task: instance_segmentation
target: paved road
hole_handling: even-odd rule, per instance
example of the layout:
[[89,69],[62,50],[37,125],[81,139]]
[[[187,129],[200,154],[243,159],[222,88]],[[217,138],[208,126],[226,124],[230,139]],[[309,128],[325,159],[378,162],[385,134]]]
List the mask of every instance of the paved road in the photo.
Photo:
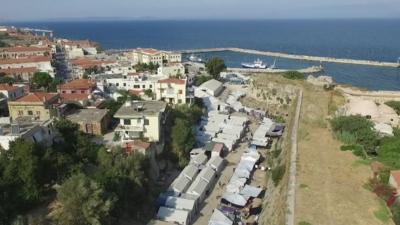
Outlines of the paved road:
[[296,109],[295,119],[293,125],[291,137],[291,153],[289,169],[289,178],[287,198],[286,222],[286,225],[294,225],[294,221],[295,211],[294,213],[295,201],[296,180],[297,166],[296,162],[297,156],[297,134],[299,123],[300,113],[301,109],[303,93],[301,89],[298,96],[298,99]]

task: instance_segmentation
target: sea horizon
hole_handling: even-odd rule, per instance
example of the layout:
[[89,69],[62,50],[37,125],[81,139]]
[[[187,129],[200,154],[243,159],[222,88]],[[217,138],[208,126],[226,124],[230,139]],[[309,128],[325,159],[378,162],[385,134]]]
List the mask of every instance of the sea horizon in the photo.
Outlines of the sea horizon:
[[[87,39],[98,42],[105,49],[127,49],[140,47],[173,50],[228,47],[233,47],[305,55],[379,61],[396,62],[400,54],[400,46],[397,41],[400,33],[399,19],[376,19],[371,18],[367,19],[308,19],[296,20],[292,19],[230,20],[162,20],[80,21],[15,22],[5,24],[21,27],[43,28],[53,30],[56,38]],[[400,74],[399,69],[393,68],[352,65],[329,63],[323,63],[326,74],[333,77],[336,82],[374,90],[400,90]],[[199,54],[205,59],[214,56],[223,57],[229,67],[240,67],[241,62],[250,62],[259,58],[270,65],[276,58],[246,54],[226,52],[217,53]],[[278,67],[286,69],[297,69],[320,64],[315,62],[277,58]]]

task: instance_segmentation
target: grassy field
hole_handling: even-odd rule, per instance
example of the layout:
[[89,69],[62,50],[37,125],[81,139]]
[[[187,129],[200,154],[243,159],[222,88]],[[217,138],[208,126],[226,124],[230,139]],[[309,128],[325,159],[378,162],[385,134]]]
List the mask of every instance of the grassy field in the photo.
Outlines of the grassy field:
[[333,91],[328,92],[321,89],[305,85],[303,103],[300,121],[299,134],[298,167],[295,214],[296,224],[330,225],[345,224],[359,225],[372,224],[394,224],[391,220],[386,206],[382,204],[374,194],[362,187],[372,175],[368,162],[361,161],[350,152],[340,151],[341,143],[333,138],[332,134],[328,127],[328,114],[333,113],[338,105],[344,102],[343,98],[337,93]]

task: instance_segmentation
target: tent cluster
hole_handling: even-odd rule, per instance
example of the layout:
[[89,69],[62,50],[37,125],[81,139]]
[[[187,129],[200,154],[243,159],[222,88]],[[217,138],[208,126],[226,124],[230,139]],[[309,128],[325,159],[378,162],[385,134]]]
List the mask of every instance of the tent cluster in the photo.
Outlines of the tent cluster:
[[270,140],[270,137],[278,137],[282,135],[285,127],[283,124],[276,123],[271,120],[271,119],[264,117],[262,122],[255,132],[253,136],[251,144],[256,146],[265,147],[269,144]]
[[182,171],[176,179],[171,184],[167,192],[160,194],[157,200],[157,205],[159,208],[156,218],[158,219],[152,222],[156,224],[157,220],[167,222],[183,225],[190,224],[193,220],[199,210],[198,207],[202,203],[209,192],[213,187],[218,176],[221,172],[224,166],[225,160],[219,156],[214,156],[209,159],[203,152],[193,157],[190,162]]
[[204,144],[211,139],[214,143],[215,142],[223,143],[228,150],[230,151],[235,147],[238,142],[243,136],[247,127],[248,119],[247,117],[239,116],[235,116],[222,114],[218,114],[218,112],[213,111],[208,113],[208,117],[203,117],[200,123],[196,128],[196,139],[200,144]]
[[243,208],[250,205],[251,200],[258,198],[263,190],[262,188],[252,186],[247,184],[254,170],[254,169],[260,158],[259,153],[254,149],[250,149],[242,155],[239,163],[234,172],[234,173],[226,187],[225,193],[222,196],[221,203],[219,209],[214,211],[213,215],[209,221],[209,225],[218,224],[233,224],[233,221],[236,221],[236,215],[234,212]]

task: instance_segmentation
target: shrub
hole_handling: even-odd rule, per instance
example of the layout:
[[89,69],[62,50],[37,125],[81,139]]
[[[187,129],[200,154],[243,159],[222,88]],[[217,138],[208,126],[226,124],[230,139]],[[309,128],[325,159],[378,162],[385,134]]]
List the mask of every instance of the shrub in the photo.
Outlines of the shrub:
[[285,173],[286,168],[285,165],[281,165],[279,166],[278,166],[273,169],[272,170],[272,179],[276,187],[278,185],[280,181],[283,177]]
[[400,101],[387,101],[389,102],[385,102],[385,104],[394,109],[399,116],[400,114]]
[[283,76],[284,77],[288,79],[295,80],[303,80],[305,79],[305,75],[304,74],[297,71],[288,71],[284,73]]

